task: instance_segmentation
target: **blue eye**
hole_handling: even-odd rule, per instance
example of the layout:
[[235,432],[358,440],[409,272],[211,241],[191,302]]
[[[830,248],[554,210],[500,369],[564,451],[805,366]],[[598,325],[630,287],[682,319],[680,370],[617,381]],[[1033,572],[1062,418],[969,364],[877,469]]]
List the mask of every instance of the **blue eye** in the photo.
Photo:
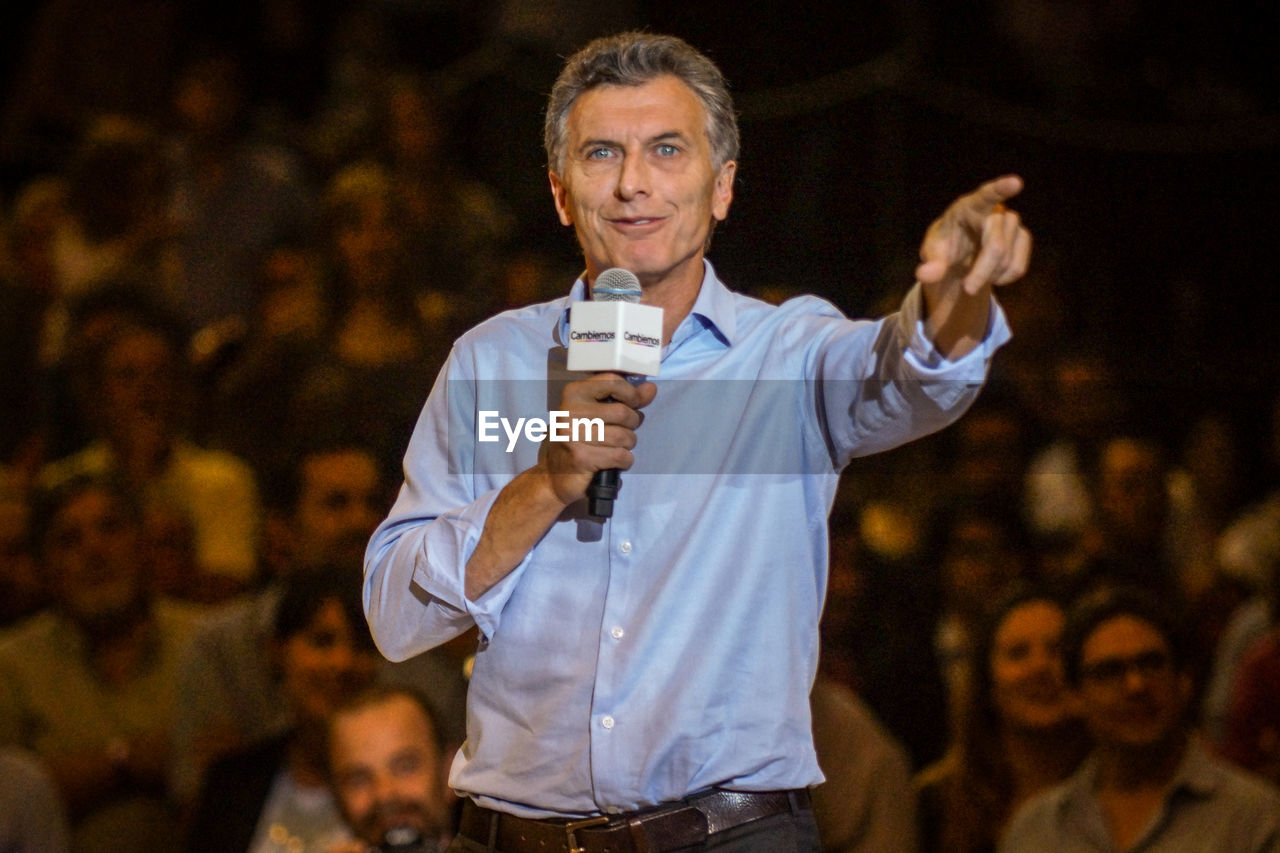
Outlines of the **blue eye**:
[[679,148],[671,144],[660,144],[656,150],[659,155],[665,157],[674,156],[679,153]]
[[605,159],[612,156],[612,149],[602,147],[590,150],[587,155],[587,159]]

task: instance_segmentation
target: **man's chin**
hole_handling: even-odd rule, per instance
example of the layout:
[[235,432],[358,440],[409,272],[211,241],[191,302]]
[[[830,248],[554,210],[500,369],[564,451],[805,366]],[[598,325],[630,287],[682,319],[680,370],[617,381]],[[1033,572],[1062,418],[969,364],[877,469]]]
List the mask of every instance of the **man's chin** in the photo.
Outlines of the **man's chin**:
[[382,845],[387,839],[388,833],[393,830],[408,829],[414,830],[420,838],[425,839],[430,835],[429,829],[421,815],[414,813],[406,813],[397,815],[378,815],[363,823],[359,834],[365,842],[375,846]]

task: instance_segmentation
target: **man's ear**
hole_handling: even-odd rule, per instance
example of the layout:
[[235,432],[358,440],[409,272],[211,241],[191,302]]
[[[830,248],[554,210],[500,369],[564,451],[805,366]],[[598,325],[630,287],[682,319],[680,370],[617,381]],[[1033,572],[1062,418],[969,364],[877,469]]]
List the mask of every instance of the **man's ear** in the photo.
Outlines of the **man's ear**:
[[736,174],[736,161],[731,160],[722,165],[716,176],[713,190],[712,213],[716,221],[722,221],[727,218],[728,210],[733,198],[733,185]]
[[553,172],[549,170],[548,175],[554,203],[560,220],[563,225],[568,226],[574,224],[567,203],[567,188],[563,180]]

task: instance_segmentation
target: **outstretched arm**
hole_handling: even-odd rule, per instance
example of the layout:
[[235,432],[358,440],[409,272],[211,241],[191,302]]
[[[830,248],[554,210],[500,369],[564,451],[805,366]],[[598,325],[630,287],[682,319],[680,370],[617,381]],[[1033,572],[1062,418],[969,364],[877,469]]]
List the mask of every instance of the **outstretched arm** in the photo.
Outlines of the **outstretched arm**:
[[983,338],[988,327],[991,287],[1014,282],[1026,272],[1033,240],[1017,214],[1004,205],[1022,190],[1023,182],[1017,175],[1007,175],[989,182],[953,202],[928,229],[920,250],[921,263],[915,274],[922,287],[926,312],[926,331],[938,352],[948,359],[956,359],[971,351]]

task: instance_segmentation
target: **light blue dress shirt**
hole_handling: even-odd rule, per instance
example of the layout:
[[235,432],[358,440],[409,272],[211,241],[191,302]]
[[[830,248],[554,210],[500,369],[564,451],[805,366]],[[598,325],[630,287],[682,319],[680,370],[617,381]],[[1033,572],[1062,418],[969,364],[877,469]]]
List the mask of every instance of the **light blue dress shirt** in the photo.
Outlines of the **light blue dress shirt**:
[[364,602],[375,639],[388,658],[405,659],[477,625],[482,637],[468,691],[468,738],[452,766],[451,785],[486,806],[525,816],[574,815],[641,808],[717,785],[739,790],[795,789],[822,781],[812,744],[808,698],[818,659],[818,623],[827,583],[827,519],[842,467],[854,456],[887,449],[939,429],[959,416],[976,395],[994,350],[1010,337],[1001,311],[994,307],[986,338],[973,352],[953,362],[942,358],[923,334],[919,286],[908,294],[899,313],[878,321],[848,321],[831,304],[807,295],[775,307],[727,290],[708,263],[698,299],[663,353],[656,394],[637,433],[636,465],[625,474],[611,521],[587,517],[584,499],[569,507],[519,566],[474,602],[464,596],[465,567],[500,489],[537,460],[537,442],[477,442],[478,411],[494,411],[504,418],[547,417],[572,375],[565,370],[568,306],[587,294],[581,279],[566,298],[500,314],[459,338],[425,405],[405,456],[405,485],[366,551]]

